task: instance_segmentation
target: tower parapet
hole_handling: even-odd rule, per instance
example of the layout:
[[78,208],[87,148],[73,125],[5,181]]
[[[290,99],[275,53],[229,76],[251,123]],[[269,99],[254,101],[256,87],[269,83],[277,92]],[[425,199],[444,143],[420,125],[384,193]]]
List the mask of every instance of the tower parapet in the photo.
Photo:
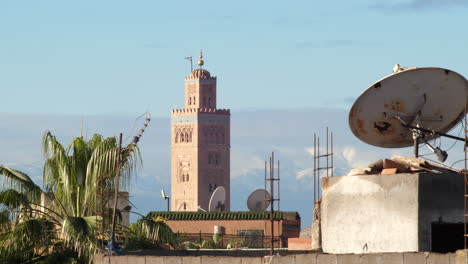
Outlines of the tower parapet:
[[209,113],[223,115],[230,115],[230,109],[226,109],[206,108],[184,108],[182,109],[175,109],[171,110],[171,114],[174,115],[189,115],[201,113]]

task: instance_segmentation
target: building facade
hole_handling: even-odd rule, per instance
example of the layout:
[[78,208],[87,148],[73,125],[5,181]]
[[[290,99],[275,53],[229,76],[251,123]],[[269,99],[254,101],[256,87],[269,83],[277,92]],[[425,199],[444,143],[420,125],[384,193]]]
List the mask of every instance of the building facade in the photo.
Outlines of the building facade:
[[[251,241],[243,246],[254,248],[264,248],[270,246],[272,233],[270,216],[270,212],[234,212],[149,212],[147,217],[154,219],[154,218],[161,217],[165,219],[167,224],[174,232],[183,233],[185,238],[189,241],[200,240],[210,240],[217,229],[224,235],[225,244],[231,240],[239,240]],[[274,247],[288,247],[288,238],[298,238],[300,233],[301,220],[300,215],[296,212],[286,212],[276,211],[272,217],[277,220],[273,222],[273,235],[275,239]]]
[[230,206],[230,109],[217,109],[217,78],[201,67],[204,63],[200,53],[199,69],[195,69],[185,79],[185,108],[172,110],[171,121],[171,211],[196,211],[200,208],[208,210],[209,201],[214,190],[219,186],[223,186],[226,191],[226,200],[222,209],[228,211]]

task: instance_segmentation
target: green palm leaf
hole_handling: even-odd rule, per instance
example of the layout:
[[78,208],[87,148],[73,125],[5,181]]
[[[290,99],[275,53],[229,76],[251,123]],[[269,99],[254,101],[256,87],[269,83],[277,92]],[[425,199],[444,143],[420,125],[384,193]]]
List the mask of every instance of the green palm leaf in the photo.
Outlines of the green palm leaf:
[[18,224],[13,228],[10,231],[0,234],[0,255],[3,258],[8,258],[19,259],[23,261],[30,259],[36,254],[40,254],[41,250],[40,249],[48,248],[52,244],[56,237],[55,230],[55,225],[50,221],[44,218],[31,218],[33,219],[28,219]]
[[0,166],[0,175],[3,175],[3,189],[7,185],[12,189],[19,191],[26,194],[31,200],[36,202],[40,200],[40,196],[42,192],[41,188],[34,183],[28,175],[20,171],[9,168],[6,166]]
[[63,239],[65,246],[71,248],[78,253],[78,256],[91,256],[96,253],[98,248],[95,244],[95,240],[96,216],[81,217],[77,217],[69,216],[64,219],[62,228],[61,233],[61,238]]

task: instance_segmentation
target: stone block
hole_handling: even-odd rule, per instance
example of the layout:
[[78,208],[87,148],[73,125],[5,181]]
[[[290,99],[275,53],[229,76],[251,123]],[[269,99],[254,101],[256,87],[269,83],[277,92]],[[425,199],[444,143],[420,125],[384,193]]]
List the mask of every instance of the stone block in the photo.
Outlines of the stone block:
[[426,254],[423,252],[417,252],[415,253],[404,253],[403,256],[403,263],[406,264],[425,264],[426,262]]
[[164,264],[164,257],[160,256],[146,256],[145,259],[146,264]]
[[362,255],[361,256],[361,264],[378,264],[383,263],[382,260],[382,254],[364,254]]
[[309,254],[297,254],[296,257],[296,264],[317,264],[317,254],[315,253],[311,253]]
[[385,253],[381,254],[381,264],[403,264],[403,254],[401,253]]
[[263,257],[242,257],[241,260],[241,264],[263,264]]
[[360,255],[352,254],[344,254],[342,255],[337,255],[337,263],[340,264],[360,264]]
[[317,257],[317,264],[337,264],[337,259],[336,255],[328,254],[318,254]]
[[182,263],[185,264],[201,264],[202,262],[202,257],[198,256],[186,256],[182,257]]
[[144,264],[146,263],[145,258],[145,256],[128,255],[127,258],[127,262],[125,263],[132,264]]
[[92,263],[95,264],[100,264],[107,263],[109,262],[104,262],[104,256],[102,255],[94,255],[92,259]]
[[241,264],[241,259],[238,257],[217,256],[216,256],[202,256],[201,259],[201,263],[206,264],[222,264],[226,263],[231,264]]
[[450,253],[449,256],[449,261],[450,259],[449,263],[452,264],[457,264],[456,257],[456,253]]
[[276,256],[265,256],[263,260],[263,263],[266,264],[278,264],[289,263],[293,264],[296,263],[295,257],[294,255],[282,256],[278,256],[274,255]]
[[432,253],[428,253],[426,264],[437,264],[450,263],[450,258],[451,254],[442,254]]
[[[108,257],[109,261],[110,264],[126,264],[130,263],[128,261],[128,256],[124,256],[126,255],[122,256],[110,256]],[[106,263],[108,262],[103,262]]]
[[164,256],[163,259],[164,260],[164,264],[182,264],[182,257],[180,256]]

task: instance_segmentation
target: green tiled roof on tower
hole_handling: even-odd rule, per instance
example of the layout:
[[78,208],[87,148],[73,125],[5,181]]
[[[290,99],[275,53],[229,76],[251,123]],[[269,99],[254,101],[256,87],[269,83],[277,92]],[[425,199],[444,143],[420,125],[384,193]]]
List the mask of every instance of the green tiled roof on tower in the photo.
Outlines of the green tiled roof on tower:
[[[270,212],[263,211],[255,212],[238,211],[220,212],[196,212],[174,211],[170,212],[164,211],[154,211],[148,213],[147,217],[151,218],[155,218],[159,216],[167,220],[266,220],[270,219]],[[299,218],[299,214],[296,212],[280,212],[276,211],[278,212],[274,212],[274,219],[289,220],[294,220]]]

